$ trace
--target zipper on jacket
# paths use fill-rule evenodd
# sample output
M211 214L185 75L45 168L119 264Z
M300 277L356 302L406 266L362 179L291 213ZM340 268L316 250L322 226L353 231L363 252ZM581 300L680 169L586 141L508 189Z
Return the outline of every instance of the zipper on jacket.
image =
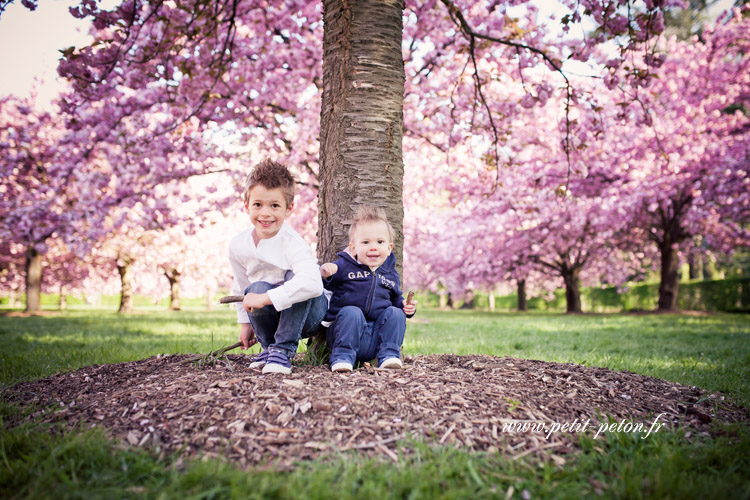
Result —
M371 307L374 294L375 286L377 281L376 279L377 275L376 272L372 272L371 277L372 275L372 282L370 290L368 297L367 306L364 314L366 318L369 314Z

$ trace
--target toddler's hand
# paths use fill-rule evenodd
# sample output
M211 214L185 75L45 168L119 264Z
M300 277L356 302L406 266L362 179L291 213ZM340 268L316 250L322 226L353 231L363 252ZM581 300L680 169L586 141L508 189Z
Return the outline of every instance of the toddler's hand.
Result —
M410 303L406 303L404 304L403 309L404 313L408 316L415 314L418 301L415 300Z
M323 278L327 278L331 276L337 272L338 268L338 266L334 263L324 263L320 268L321 275Z
M243 344L241 348L243 350L247 350L251 346L258 342L255 337L255 333L253 329L251 324L247 323L242 323L240 333L237 340Z

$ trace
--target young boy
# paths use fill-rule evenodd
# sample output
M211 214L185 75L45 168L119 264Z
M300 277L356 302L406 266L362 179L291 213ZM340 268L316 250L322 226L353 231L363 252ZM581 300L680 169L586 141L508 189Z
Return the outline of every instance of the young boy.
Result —
M263 373L291 373L291 361L296 353L300 338L316 332L327 308L317 261L308 245L299 234L283 222L294 207L294 179L285 165L267 159L257 165L246 179L243 194L244 205L249 214L252 226L232 239L229 248L229 258L234 275L233 294L244 294L244 301L237 304L238 321L241 325L239 339L243 344L244 351L256 336L263 350L251 363L250 368L262 368Z
M326 289L332 292L329 309L322 324L328 324L327 339L332 348L330 360L332 372L347 372L352 370L355 362L377 358L380 368L401 369L400 349L404 339L407 317L412 317L416 311L416 303L405 304L400 288L400 279L395 267L395 257L392 253L394 232L382 209L370 206L359 207L349 231L349 247L338 254L339 258L333 263L327 263L320 267Z

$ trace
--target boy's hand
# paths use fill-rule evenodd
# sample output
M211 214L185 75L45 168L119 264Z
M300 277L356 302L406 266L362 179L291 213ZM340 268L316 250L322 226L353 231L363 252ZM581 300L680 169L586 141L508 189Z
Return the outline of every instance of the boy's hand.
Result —
M255 308L260 308L264 307L268 305L273 305L267 293L259 294L253 293L249 293L244 296L243 303L243 307L247 312L251 312Z
M327 278L331 276L337 272L338 268L338 266L334 263L324 263L320 268L321 275L323 278Z
M240 333L238 337L238 341L243 343L241 350L247 350L251 346L258 342L255 337L255 333L250 323L242 323Z
M415 300L410 303L406 303L404 304L403 309L404 313L408 316L415 314L418 301Z

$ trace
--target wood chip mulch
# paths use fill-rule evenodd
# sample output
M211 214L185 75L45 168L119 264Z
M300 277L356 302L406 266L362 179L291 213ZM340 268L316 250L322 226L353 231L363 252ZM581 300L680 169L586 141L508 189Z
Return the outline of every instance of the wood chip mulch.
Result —
M723 395L646 376L586 366L517 359L508 357L438 355L406 357L403 370L379 370L367 366L346 374L331 373L327 367L295 366L292 375L264 374L249 368L250 356L230 355L227 361L208 366L180 363L186 355L167 355L132 362L94 366L10 387L3 396L9 402L32 409L26 419L104 427L112 436L131 446L147 446L161 453L177 451L184 456L204 455L224 458L244 466L292 467L295 462L351 450L396 461L399 453L409 453L410 438L475 450L503 452L514 458L531 455L563 465L565 455L575 451L580 433L594 437L604 415L620 425L611 432L629 432L640 422L645 434L657 419L668 428L686 427L689 434L709 433L716 422L750 422L750 412L727 402ZM508 425L524 426L512 431Z

